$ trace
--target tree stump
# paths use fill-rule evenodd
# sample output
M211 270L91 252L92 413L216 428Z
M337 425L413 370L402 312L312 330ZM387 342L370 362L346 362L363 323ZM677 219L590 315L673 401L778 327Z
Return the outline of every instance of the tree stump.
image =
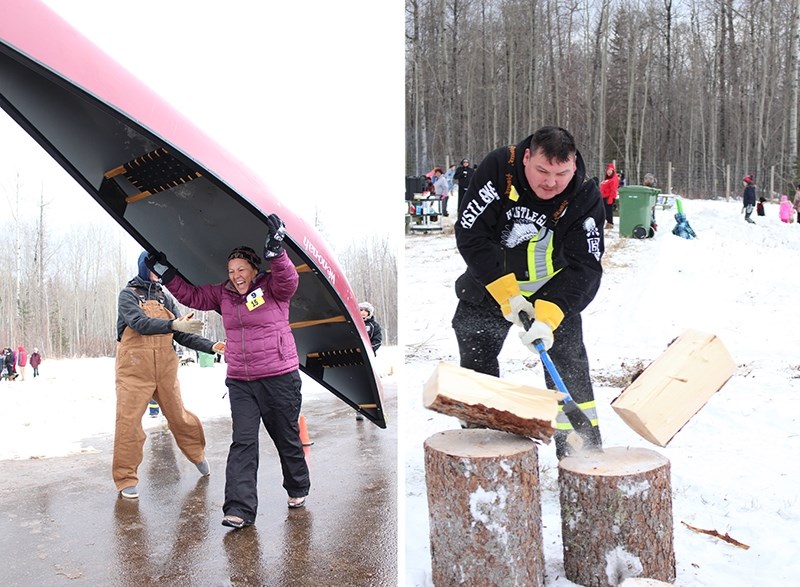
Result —
M559 464L559 483L565 575L569 580L587 587L615 587L629 577L646 577L670 583L675 580L675 565L670 474L670 463L665 457L649 449L616 447L606 449L600 453L583 454L562 459Z
M467 429L441 432L430 437L424 442L426 482L429 512L433 584L437 586L462 585L543 587L544 583L544 561L537 445L530 439L504 432L485 429Z

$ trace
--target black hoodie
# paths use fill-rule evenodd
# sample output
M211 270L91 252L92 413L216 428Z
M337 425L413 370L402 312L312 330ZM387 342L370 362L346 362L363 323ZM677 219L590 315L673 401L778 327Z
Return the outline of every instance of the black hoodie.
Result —
M455 228L457 246L467 265L467 274L484 286L513 271L519 281L528 280L527 246L543 225L553 231L553 269L561 269L531 299L545 299L556 304L567 315L581 312L593 299L599 287L602 273L601 258L604 251L603 226L605 215L597 184L586 179L584 163L580 153L576 153L576 173L564 192L549 201L537 197L529 185L524 173L523 156L531 141L532 135L515 146L502 147L492 152L481 162L459 207L459 215ZM515 203L508 198L512 184L519 197Z

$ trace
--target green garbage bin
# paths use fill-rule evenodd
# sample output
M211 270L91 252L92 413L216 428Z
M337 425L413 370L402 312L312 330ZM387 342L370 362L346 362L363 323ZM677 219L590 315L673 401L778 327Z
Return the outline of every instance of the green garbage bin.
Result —
M654 217L654 210L659 189L638 185L622 186L618 189L619 199L619 233L621 237L637 238L642 239L654 236L654 230L651 224Z
M198 351L199 363L200 367L213 367L214 363L214 355Z

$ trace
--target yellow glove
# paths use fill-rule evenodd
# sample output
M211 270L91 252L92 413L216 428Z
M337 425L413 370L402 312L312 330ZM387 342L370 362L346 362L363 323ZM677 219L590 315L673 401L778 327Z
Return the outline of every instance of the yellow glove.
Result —
M520 333L520 338L523 344L533 352L538 352L533 342L538 339L542 340L545 350L549 350L552 346L554 342L554 331L560 324L563 319L564 315L561 309L554 303L543 300L536 300L535 305L536 319L527 331Z
M524 311L533 321L534 317L534 306L523 297L516 279L513 273L509 273L487 285L486 288L492 296L500 305L502 314L508 321L521 327L524 327L519 317L519 312Z

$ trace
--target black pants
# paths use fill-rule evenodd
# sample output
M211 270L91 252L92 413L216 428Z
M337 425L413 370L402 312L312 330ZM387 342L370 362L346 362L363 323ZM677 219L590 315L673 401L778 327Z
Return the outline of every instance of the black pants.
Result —
M499 377L499 363L497 358L504 343L511 325L502 315L496 303L488 294L476 303L460 300L452 321L459 347L461 366L483 373ZM554 334L554 344L548 352L571 397L578 404L594 401L588 358L582 336L582 322L580 314L567 315ZM566 434L559 431L555 434L557 453L560 459L567 451L565 444ZM554 382L545 368L544 378L547 389L556 389ZM596 432L599 441L599 428Z
M258 504L257 477L259 461L259 441L260 421L264 425L278 452L283 475L283 486L290 497L302 497L308 494L310 487L309 473L299 432L298 422L301 408L301 380L297 370L288 374L251 381L226 379L230 399L232 422L232 440L227 460L224 510L224 515L234 515L250 521L255 521Z
M614 205L613 203L609 204L608 202L604 200L605 213L606 217L606 223L613 225L614 223L614 218L613 213Z

